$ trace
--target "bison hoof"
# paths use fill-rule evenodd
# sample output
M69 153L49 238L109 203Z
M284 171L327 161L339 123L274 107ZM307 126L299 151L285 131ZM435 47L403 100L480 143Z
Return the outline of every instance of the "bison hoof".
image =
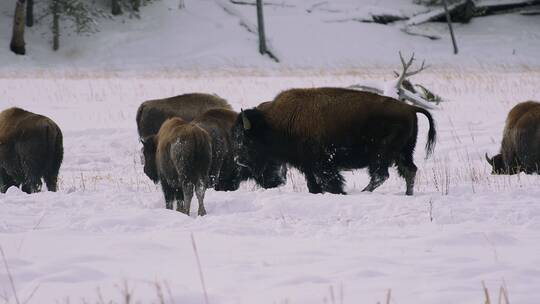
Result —
M205 216L207 213L205 209L203 208L198 210L198 215L201 216Z

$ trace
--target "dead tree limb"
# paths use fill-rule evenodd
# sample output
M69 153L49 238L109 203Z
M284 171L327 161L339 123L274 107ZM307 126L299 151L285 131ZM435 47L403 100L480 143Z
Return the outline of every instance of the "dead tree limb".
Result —
M446 19L449 29L450 34L452 41L454 51L454 55L458 53L458 49L454 33L453 29L452 24L450 13L448 9L447 0L443 0L443 3L445 11Z

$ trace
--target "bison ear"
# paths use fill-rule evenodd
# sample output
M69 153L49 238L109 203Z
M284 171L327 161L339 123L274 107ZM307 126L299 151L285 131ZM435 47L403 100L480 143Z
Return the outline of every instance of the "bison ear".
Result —
M494 163L493 158L489 158L487 154L488 153L485 153L485 157L487 162L492 166L494 165Z
M241 108L241 114L244 131L245 129L246 131L251 129L251 123Z

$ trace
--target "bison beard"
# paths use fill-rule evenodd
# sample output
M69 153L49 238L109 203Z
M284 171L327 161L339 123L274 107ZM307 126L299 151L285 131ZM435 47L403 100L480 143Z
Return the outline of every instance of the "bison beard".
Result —
M233 135L239 163L249 168L255 176L263 171L267 163L288 163L304 173L309 191L313 193L326 192L344 194L343 187L344 179L339 171L344 170L368 167L371 180L363 191L372 191L382 184L388 177L388 167L397 164L399 174L406 179L406 195L413 195L414 182L417 169L413 161L413 152L416 144L417 132L417 120L416 113L421 113L428 118L430 126L426 147L428 157L433 150L436 134L432 117L426 110L371 93L337 88L320 88L316 89L294 89L282 92L271 103L259 108L243 111L233 127Z

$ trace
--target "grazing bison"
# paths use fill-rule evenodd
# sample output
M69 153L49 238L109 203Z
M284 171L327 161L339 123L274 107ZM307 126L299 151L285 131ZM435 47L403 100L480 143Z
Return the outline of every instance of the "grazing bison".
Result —
M232 151L230 131L238 115L235 111L224 109L211 109L199 116L189 123L179 118L168 119L162 126L157 135L150 136L143 139L143 151L145 158L148 162L155 162L148 168L156 168L156 172L148 172L158 177L164 193L167 208L172 209L173 200L177 201L177 210L188 213L191 199L194 188L199 200L199 215L205 215L203 201L205 189L212 186L217 190L236 190L243 178L242 168L236 164Z
M169 118L174 117L178 117L187 122L191 121L196 117L201 115L210 109L231 109L230 105L223 99L214 95L199 93L191 93L164 99L154 100L150 100L142 103L138 109L136 119L138 131L141 141L153 135L157 134L163 122ZM263 173L255 177L256 183L264 188L271 188L279 186L285 183L286 179L286 169L285 165L274 163L269 163L264 169ZM148 149L143 149L144 172L153 182L158 183L159 179L155 161L148 161L146 153L156 154ZM226 186L224 182L216 184L216 190L236 190L238 187L236 180L230 180ZM252 177L248 170L239 168L241 180L246 180ZM229 124L223 126L229 131L233 121ZM235 189L233 185L237 185Z
M191 121L197 116L212 108L222 108L231 109L227 101L215 95L200 93L190 93L168 98L144 101L139 107L137 111L136 118L138 133L140 139L157 134L163 122L169 118L178 117L187 122ZM158 176L150 174L156 172L156 168L149 167L156 163L154 162L148 162L144 158L144 172L153 182L158 183Z
M239 163L250 168L254 172L260 172L261 165L271 161L289 163L304 173L309 191L313 193L327 192L344 194L341 170L368 167L371 179L364 191L372 191L383 183L388 177L388 167L395 163L401 176L406 179L406 195L412 195L417 168L413 162L413 153L417 137L417 112L425 115L429 122L428 140L426 146L428 157L434 148L436 133L433 119L429 112L421 108L409 105L390 98L367 92L338 88L315 88L313 89L293 89L282 92L271 103L261 107L243 111L237 120L233 129L233 135Z
M500 150L500 153L491 158L489 158L486 152L485 158L492 167L492 174L516 174L520 172L524 172L528 174L536 173L540 173L540 103L532 101L529 101L520 103L512 108L507 117Z
M13 107L0 112L0 192L5 193L10 186L21 186L22 190L27 193L33 193L41 190L42 182L43 177L49 191L56 191L58 174L63 158L63 138L60 128L50 119L44 116L32 113L19 108Z

